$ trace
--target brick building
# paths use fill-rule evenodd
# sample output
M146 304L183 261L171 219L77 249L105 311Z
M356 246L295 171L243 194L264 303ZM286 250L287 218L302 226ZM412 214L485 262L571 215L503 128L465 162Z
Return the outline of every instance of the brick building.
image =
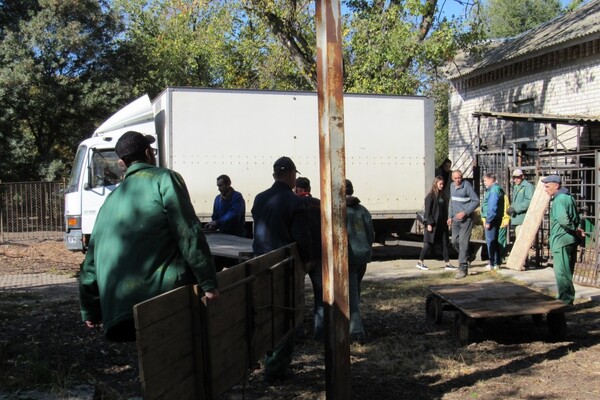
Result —
M600 1L596 0L571 12L546 23L515 38L488 43L480 53L460 54L448 68L447 75L451 82L449 113L449 149L454 168L462 169L467 177L473 177L477 183L480 174L491 169L500 176L502 183L507 184L509 170L520 165L531 174L538 174L549 167L553 167L559 158L561 163L589 164L595 161L563 154L573 154L600 148Z

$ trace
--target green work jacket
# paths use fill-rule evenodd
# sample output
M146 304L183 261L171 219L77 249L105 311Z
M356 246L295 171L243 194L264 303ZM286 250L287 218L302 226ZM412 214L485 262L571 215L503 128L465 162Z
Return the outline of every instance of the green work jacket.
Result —
M522 225L527 211L534 194L534 187L531 183L524 179L519 185L515 185L513 186L511 207L515 210L511 216L511 225L515 226Z
M143 163L135 163L128 168L123 182L108 196L98 214L80 276L80 300L82 319L98 323L103 320L105 333L109 340L111 327L133 318L133 305L181 286L198 283L205 292L215 289L217 284L214 262L200 224L190 200L189 193L181 176L173 171Z
M550 211L550 233L549 244L551 249L554 250L577 242L576 234L576 230L579 226L580 221L580 217L577 210L574 198L567 190L563 188L558 193L554 195Z

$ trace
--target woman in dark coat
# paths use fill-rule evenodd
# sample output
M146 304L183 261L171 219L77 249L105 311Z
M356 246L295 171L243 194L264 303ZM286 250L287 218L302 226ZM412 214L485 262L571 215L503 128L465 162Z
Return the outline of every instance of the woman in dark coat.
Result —
M424 213L424 221L425 226L424 233L424 244L418 261L416 267L422 270L426 270L430 269L423 262L425 256L430 248L436 244L440 244L442 248L442 253L445 263L445 270L455 270L456 268L451 265L449 261L448 250L448 227L447 223L448 215L448 199L446 196L444 188L445 183L443 176L435 176L431 190L425 198Z

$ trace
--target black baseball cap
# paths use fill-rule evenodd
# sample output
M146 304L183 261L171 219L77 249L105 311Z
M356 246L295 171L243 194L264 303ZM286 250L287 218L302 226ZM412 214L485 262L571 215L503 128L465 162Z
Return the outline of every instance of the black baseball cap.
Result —
M274 170L274 172L281 171L295 171L299 174L301 173L297 170L295 165L293 161L288 157L284 156L276 160L273 166Z
M119 157L119 158L123 159L125 157L130 156L136 154L142 153L149 148L151 144L155 142L155 138L150 135L143 135L142 133L134 131L128 131L121 136L118 140L115 147L115 151Z

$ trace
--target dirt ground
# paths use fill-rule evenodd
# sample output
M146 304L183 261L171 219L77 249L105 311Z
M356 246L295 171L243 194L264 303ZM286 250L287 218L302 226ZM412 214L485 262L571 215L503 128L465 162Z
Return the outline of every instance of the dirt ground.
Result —
M579 301L567 315L568 327L567 341L550 342L545 324L536 324L529 318L514 318L486 321L475 328L475 342L459 347L452 333L452 315L446 312L441 325L430 324L424 317L424 302L431 284L456 283L449 272L393 280L364 282L361 309L368 337L365 343L351 345L352 399L598 399L600 393L600 304L587 301ZM86 329L80 321L78 301L37 293L2 291L0 297L0 399L126 399L141 396L135 345L108 343L100 332ZM298 340L291 369L291 378L271 386L263 382L260 370L250 374L247 380L223 395L220 399L325 399L324 345L311 339L311 295L307 291L306 336ZM82 254L66 252L61 242L48 241L18 245L0 245L0 274L47 273L77 275ZM493 273L483 272L469 276L466 281L497 278ZM382 263L400 265L399 260L373 262L368 268L378 268Z

